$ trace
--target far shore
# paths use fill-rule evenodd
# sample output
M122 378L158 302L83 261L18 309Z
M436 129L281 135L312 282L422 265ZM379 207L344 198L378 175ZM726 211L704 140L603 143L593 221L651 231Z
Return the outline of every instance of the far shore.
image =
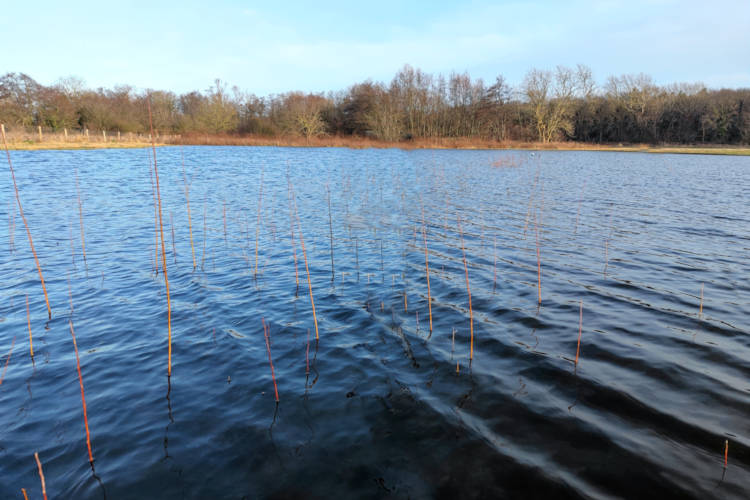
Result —
M598 144L574 142L558 142L550 143L511 141L500 141L466 138L419 139L399 141L383 141L360 137L328 136L307 138L296 136L276 136L195 135L182 136L175 135L159 137L156 147L185 145L305 147L336 147L358 149L378 148L419 149L497 150L558 151L590 151L633 152L671 154L735 155L750 156L750 146L661 145L637 144ZM9 150L75 150L98 149L141 148L152 147L152 142L145 140L110 141L96 140L82 140L66 141L55 138L41 141L15 140L9 137L8 146Z

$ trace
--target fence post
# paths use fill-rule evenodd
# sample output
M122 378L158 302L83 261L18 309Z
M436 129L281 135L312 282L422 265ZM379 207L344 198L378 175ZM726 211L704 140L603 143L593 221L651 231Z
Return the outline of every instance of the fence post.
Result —
M5 128L4 124L0 124L0 132L3 138L5 138Z
M89 130L87 127L85 130L85 134L87 141L89 137Z
M38 126L38 130L39 140L41 143L43 139L42 131L42 127L40 126Z
M121 134L119 130L118 129L117 136L117 142L120 142Z
M64 128L64 138L65 142L67 142L68 136L67 128Z
M106 142L106 131L104 130L102 130L103 137L103 141Z

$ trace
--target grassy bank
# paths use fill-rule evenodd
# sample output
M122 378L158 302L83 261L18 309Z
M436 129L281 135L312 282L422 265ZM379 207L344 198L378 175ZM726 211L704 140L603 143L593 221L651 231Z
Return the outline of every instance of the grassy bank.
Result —
M210 135L202 134L160 136L157 141L157 146L174 145L264 146L319 147L339 147L356 149L377 148L422 149L483 149L545 151L598 151L730 155L750 155L750 147L689 145L601 144L570 142L545 143L516 141L500 141L472 138L449 138L419 139L399 141L383 141L370 138L346 136L327 136L307 138L298 136ZM83 136L65 137L60 134L48 134L41 140L28 137L9 137L8 144L10 150L79 149L139 148L152 146L147 136L130 135L126 138L118 139L87 138Z

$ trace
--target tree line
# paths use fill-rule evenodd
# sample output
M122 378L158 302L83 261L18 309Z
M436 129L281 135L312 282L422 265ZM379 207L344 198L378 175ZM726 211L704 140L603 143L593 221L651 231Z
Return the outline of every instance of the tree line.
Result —
M530 69L520 85L511 86L501 74L492 83L470 77L468 73L430 74L406 65L387 83L368 80L338 92L318 93L289 92L261 97L218 80L207 90L179 94L161 90L139 90L127 85L94 89L87 88L82 80L71 76L46 87L23 73L8 73L0 77L0 122L21 127L40 126L57 131L85 129L148 133L147 98L151 101L154 126L160 133L185 134L218 134L297 135L309 138L324 135L358 136L396 142L418 138L477 138L501 141L576 141L592 143L613 143L750 144L750 89L708 89L702 83L658 85L646 74L611 76L602 84L596 84L590 69L583 65L572 67L559 66L553 70Z

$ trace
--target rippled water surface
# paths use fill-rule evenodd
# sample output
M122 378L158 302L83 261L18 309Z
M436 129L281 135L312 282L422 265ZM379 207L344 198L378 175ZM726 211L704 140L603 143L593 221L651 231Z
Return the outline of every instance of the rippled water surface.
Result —
M0 498L42 497L34 452L39 452L49 498L481 498L504 497L747 498L750 485L750 217L750 158L629 153L442 151L187 147L157 149L172 328L172 376L168 378L167 300L157 234L148 150L12 152L20 196L49 293L50 319L7 166L0 187L0 368L6 367L0 391ZM95 468L89 464L80 389L69 319L76 331ZM263 323L269 325L269 344L280 402L276 404ZM83 254L76 176L79 184L86 259ZM26 295L35 357L30 357ZM182 163L189 184L190 226ZM316 342L311 287L319 336Z

